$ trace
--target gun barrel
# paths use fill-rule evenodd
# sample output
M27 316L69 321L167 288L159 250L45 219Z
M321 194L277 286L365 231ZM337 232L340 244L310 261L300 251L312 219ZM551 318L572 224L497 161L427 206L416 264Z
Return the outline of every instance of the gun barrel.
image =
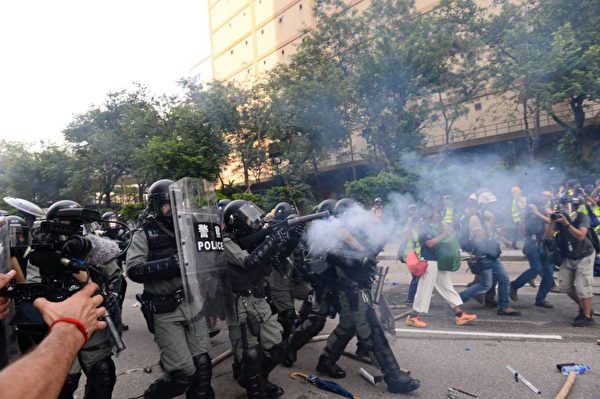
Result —
M289 227L293 227L298 224L302 223L306 223L314 220L324 218L329 216L329 211L325 211L312 214L297 217L286 220Z

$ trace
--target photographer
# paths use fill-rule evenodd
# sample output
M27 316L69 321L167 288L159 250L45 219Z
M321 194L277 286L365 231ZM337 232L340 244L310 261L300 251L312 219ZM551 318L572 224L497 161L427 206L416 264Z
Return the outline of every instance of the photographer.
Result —
M50 332L37 348L19 360L0 372L0 386L2 386L2 398L7 399L17 399L57 398L70 366L80 349L86 341L96 330L106 328L106 323L98 320L104 313L106 309L97 307L103 302L102 296L94 294L98 288L97 284L89 283L82 290L63 302L50 302L41 298L34 302L35 307L41 312L44 320L50 327ZM0 288L6 286L15 273L10 272L5 275L0 274ZM0 298L0 303L7 302L4 298Z
M553 274L554 266L548 257L547 252L544 247L543 238L546 227L550 222L550 218L544 214L550 205L547 196L540 195L531 199L524 213L521 225L521 229L525 237L523 251L529 262L530 268L524 272L515 280L511 282L510 291L510 298L514 301L518 301L517 291L526 284L540 274L542 278L535 300L535 305L544 308L554 308L545 299L553 284Z
M120 312L117 299L122 275L113 258L119 254L118 246L109 240L85 232L91 231L87 218L91 212L93 217L99 217L97 212L83 209L78 203L68 200L54 202L48 209L45 220L32 228L32 250L28 256L27 277L27 284L39 284L46 292L43 296L56 302L62 301L80 287L89 281L98 283L104 296L104 303L116 325L120 319ZM64 383L60 398L71 398L78 387L82 369L87 376L84 398L110 398L116 380L115 365L112 359L113 343L109 330L95 332L81 349ZM37 345L41 334L45 334L44 323L28 301L23 301L17 308L13 323L25 327L19 330L19 342L25 345Z
M593 269L596 252L588 232L590 228L590 220L588 216L578 211L577 208L580 204L580 200L567 195L559 199L560 210L551 215L552 222L548 225L544 238L548 240L554 240L554 247L555 261L560 264L559 279L560 290L565 293L579 305L579 313L572 323L573 327L586 327L594 324L592 316L592 290Z

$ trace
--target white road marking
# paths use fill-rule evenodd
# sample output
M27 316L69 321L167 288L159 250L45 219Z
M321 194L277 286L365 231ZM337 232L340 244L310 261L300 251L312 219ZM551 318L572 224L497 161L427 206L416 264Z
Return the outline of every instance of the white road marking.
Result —
M395 331L402 333L413 333L432 334L451 335L474 336L505 338L513 338L536 339L563 340L562 335L551 335L529 334L507 333L479 332L458 331L446 330L411 329L396 328Z

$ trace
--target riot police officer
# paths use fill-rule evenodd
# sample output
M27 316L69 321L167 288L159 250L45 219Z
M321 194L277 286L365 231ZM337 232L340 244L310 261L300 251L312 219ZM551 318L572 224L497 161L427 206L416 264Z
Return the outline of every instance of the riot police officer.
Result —
M184 301L183 286L177 253L169 195L169 187L174 181L163 179L155 182L149 187L147 214L140 228L134 231L131 244L127 254L126 265L128 277L133 281L144 284L144 293L137 298L142 304L142 310L150 331L155 334L155 340L160 350L162 368L166 373L149 386L143 395L147 399L157 399L172 398L186 392L186 399L214 399L214 392L211 386L212 371L211 360L209 356L210 343L206 321L201 313L201 304L194 301ZM194 333L189 329L192 322L196 326Z
M32 234L32 252L28 255L27 282L43 282L45 277L65 268L56 253L57 248L61 248L59 255L74 259L83 259L90 265L101 265L101 281L95 281L105 286L106 294L104 303L114 319L120 319L120 310L115 298L120 289L122 274L113 258L119 253L118 248L110 241L91 234L66 236L59 232L46 232L36 229ZM115 366L111 356L113 346L108 330L98 330L92 335L79 352L77 361L73 364L58 398L72 398L78 386L81 370L86 374L85 398L111 398L113 389L116 382ZM46 222L53 222L59 231L65 229L80 229L84 234L82 221L62 219L58 211L69 209L82 209L78 203L68 200L61 200L50 206L46 213ZM79 274L65 275L63 278L76 283L85 277ZM15 317L19 317L19 310Z
M324 328L327 317L335 317L339 311L338 292L336 286L337 276L333 267L329 265L324 257L316 256L310 252L310 241L306 245L308 250L305 263L310 270L305 270L306 278L310 280L313 290L310 301L305 301L302 306L300 324L295 328L288 341L288 348L282 364L287 367L291 367L296 360L298 351ZM333 216L336 200L327 198L314 208L315 213L327 211ZM345 371L334 363L330 367L338 379L345 376Z
M303 261L303 247L300 242L301 234L304 226L299 226L290 231L290 238L284 247L280 249L279 256L275 259L273 271L266 279L268 285L269 301L271 305L273 313L277 313L277 318L283 328L283 338L286 340L293 330L295 321L297 317L295 310L294 301L295 298L302 300L306 299L310 291L310 286L300 277L298 269ZM274 216L270 223L275 224L282 222L288 218L296 216L296 209L290 204L286 202L281 202L274 209Z
M335 364L343 352L349 341L356 335L361 353L368 354L374 364L378 365L382 372L389 392L396 393L405 393L418 389L420 385L419 380L413 379L401 371L394 354L390 347L373 307L371 288L376 266L375 256L382 249L373 247L368 238L345 222L348 217L347 213L357 204L351 199L340 199L336 204L334 212L341 225L341 235L344 239L342 248L329 251L327 255L327 261L334 265L338 277L337 284L339 288L339 300L341 307L339 321L337 326L328 339L325 349L319 359L317 370L334 378L341 378L342 376Z
M234 376L246 390L248 397L252 399L276 398L284 394L284 390L268 381L268 376L271 371L280 361L284 353L284 344L282 340L282 327L273 314L265 296L265 278L272 273L274 259L278 257L277 249L289 239L285 231L275 230L252 248L243 248L240 239L260 231L262 211L252 202L243 200L234 200L225 207L223 240L234 299L234 303L237 314L237 320L229 325L229 334L235 356L234 369Z

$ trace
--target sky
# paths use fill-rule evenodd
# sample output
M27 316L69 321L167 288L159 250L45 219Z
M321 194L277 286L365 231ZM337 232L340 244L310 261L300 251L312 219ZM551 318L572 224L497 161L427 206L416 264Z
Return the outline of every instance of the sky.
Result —
M173 93L177 91L176 81L183 76L188 76L190 69L210 53L207 11L207 0L21 0L0 2L0 139L36 144L40 141L61 143L62 131L77 114L85 113L92 104L102 105L107 93L132 87L133 82L143 83L154 94Z

